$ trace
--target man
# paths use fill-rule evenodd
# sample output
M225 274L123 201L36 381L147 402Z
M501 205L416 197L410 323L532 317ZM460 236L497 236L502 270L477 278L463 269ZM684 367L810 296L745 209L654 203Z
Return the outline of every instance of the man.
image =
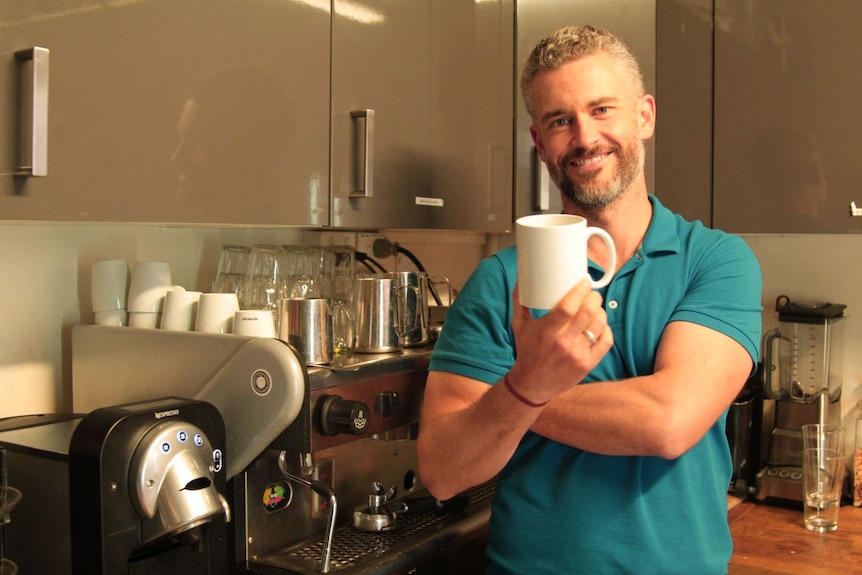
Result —
M683 220L647 193L644 172L644 141L653 135L656 111L654 97L645 94L637 62L623 43L608 32L590 27L567 27L540 42L527 61L522 78L523 96L533 121L531 133L539 153L563 194L564 212L579 215L612 234L617 250L617 269L611 284L596 293L582 280L549 313L520 307L517 299L515 247L482 261L452 306L431 361L418 446L420 478L436 497L443 499L497 477L488 544L489 575L510 574L637 573L724 574L733 548L726 520L726 496L732 465L724 429L725 412L751 372L759 353L761 277L756 259L742 239ZM607 259L602 245L589 245L591 275L598 278Z

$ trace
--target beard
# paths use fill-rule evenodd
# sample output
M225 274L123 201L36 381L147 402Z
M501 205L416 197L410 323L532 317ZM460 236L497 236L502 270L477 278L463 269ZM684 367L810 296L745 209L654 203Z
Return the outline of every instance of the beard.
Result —
M634 145L626 147L614 146L606 150L578 148L563 155L556 163L547 163L550 177L568 200L586 209L602 208L608 206L620 196L643 170L645 158L644 142L638 139ZM566 166L572 161L584 156L608 150L616 155L618 162L610 181L601 182L602 171L595 171L585 175L580 183L574 182L566 172Z

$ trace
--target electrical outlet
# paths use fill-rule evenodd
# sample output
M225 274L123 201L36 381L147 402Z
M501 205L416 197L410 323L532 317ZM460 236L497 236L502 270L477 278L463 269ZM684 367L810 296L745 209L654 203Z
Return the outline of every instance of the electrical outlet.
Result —
M310 231L308 234L309 243L314 243L315 245L330 246L347 246L355 248L357 243L357 234L352 232L330 231Z
M375 240L380 239L386 239L386 235L379 233L358 233L356 241L356 250L365 253L369 256L376 259L374 255L373 246Z

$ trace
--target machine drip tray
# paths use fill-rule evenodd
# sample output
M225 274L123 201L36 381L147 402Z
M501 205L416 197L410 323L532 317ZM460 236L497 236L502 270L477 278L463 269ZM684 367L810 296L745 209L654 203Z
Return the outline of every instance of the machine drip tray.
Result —
M362 532L349 525L337 529L333 538L330 573L338 573L346 575L379 575L405 572L452 549L485 531L490 515L490 504L495 492L495 484L491 482L468 490L469 504L465 511L448 514L422 513L398 515L397 526L392 531L376 533ZM319 573L319 563L323 550L323 534L320 536L260 558L252 562L251 570L274 567L281 570L310 575Z

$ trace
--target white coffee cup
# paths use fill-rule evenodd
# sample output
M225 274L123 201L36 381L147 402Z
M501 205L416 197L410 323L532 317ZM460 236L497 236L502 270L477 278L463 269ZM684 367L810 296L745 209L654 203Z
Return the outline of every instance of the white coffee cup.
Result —
M126 309L129 280L129 266L124 258L94 262L91 267L91 299L94 312L102 312Z
M233 332L233 319L235 314L239 309L239 303L236 293L201 293L199 301L195 327L195 331L208 333L229 334Z
M166 292L172 288L171 271L168 263L162 262L138 261L135 265L131 275L128 297L128 305L127 309L131 312L140 312L161 313Z
M195 291L173 290L166 292L164 306L161 319L160 328L165 330L180 331L193 331L195 328L198 304L202 293Z
M257 337L276 337L275 322L275 318L273 312L269 310L241 310L234 313L233 328L233 333L239 335Z
M161 313L155 312L129 312L128 317L128 326L130 327L148 329L157 329L160 322Z
M128 325L128 312L124 309L113 309L115 310L95 311L95 324L99 325L114 326L119 327Z
M589 239L595 235L603 240L608 251L609 259L604 276L598 281L591 280L593 289L603 287L609 283L616 269L616 254L614 242L609 234L601 228L589 227L585 218L567 214L539 214L520 218L516 221L517 279L520 305L536 309L552 309L581 278L589 277L587 248Z

